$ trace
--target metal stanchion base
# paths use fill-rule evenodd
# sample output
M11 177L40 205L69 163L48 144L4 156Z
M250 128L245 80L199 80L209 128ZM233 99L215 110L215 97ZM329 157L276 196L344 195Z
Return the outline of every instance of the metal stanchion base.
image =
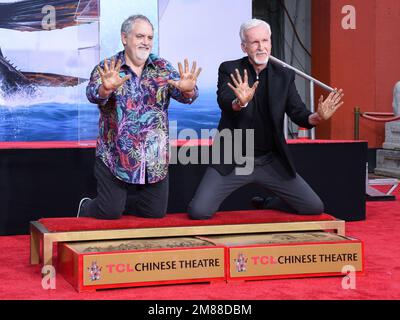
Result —
M395 196L391 194L397 187L399 184L399 180L397 179L392 179L388 178L390 179L372 179L368 180L368 182L366 186L366 200L369 201L394 201L396 200ZM372 186L373 185L390 185L392 186L389 191L385 193L378 190L370 186Z

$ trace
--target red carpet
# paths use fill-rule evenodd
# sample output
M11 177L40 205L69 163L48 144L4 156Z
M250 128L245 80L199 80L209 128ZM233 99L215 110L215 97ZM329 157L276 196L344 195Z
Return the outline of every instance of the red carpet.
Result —
M91 218L43 218L39 220L49 231L71 231L115 229L126 229L135 228L135 229L156 227L160 228L165 227L192 226L217 225L252 224L261 223L294 222L309 221L323 221L334 220L335 218L326 214L306 216L308 215L299 215L269 210L244 210L242 211L237 211L217 212L213 219L203 220L189 220L187 213L168 214L165 218L157 220L126 215L117 220L99 220Z
M137 300L141 299L156 300L191 299L201 300L206 299L243 300L252 299L256 300L275 299L279 300L290 299L336 299L340 300L355 299L400 299L400 241L398 240L400 227L400 192L396 191L398 201L384 202L367 202L367 221L352 222L346 223L348 235L364 240L365 244L365 275L357 277L356 289L344 290L341 285L342 277L292 279L244 282L240 283L193 284L132 288L100 291L93 293L77 293L73 287L60 276L56 278L56 290L44 290L41 285L40 268L29 265L29 236L6 236L0 237L0 299L59 299L63 300L80 299L122 299Z

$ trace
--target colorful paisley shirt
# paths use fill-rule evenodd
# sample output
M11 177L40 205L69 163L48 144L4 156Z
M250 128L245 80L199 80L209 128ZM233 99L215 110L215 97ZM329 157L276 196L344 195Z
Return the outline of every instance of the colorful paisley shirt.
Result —
M131 78L120 87L107 99L101 99L98 92L101 82L101 78L96 66L92 73L86 92L89 101L98 105L100 110L99 131L96 148L96 156L101 158L104 163L117 178L127 183L136 184L155 183L164 179L168 173L169 156L168 109L171 97L182 103L191 104L198 96L198 90L196 86L194 98L185 98L180 91L167 83L168 80L179 80L179 74L168 61L151 54L147 60L140 79L125 62L124 50L114 56L115 61L121 58L122 63L120 71L121 78L131 73ZM104 61L98 65L104 68Z

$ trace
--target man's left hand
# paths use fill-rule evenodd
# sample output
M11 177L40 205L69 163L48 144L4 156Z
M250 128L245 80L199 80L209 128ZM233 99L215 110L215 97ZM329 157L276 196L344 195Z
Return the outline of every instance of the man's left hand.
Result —
M323 102L323 96L321 95L319 100L317 114L324 120L325 120L329 119L344 102L342 101L341 100L344 95L342 89L339 90L338 91L336 87L335 90L331 92L327 98Z
M197 69L196 66L196 61L193 62L191 69L189 73L189 64L187 59L185 59L184 62L184 70L181 63L179 61L178 65L180 80L176 81L172 80L168 80L169 84L175 87L179 90L184 94L189 95L193 92L194 95L194 89L196 85L197 79L201 71L201 68Z

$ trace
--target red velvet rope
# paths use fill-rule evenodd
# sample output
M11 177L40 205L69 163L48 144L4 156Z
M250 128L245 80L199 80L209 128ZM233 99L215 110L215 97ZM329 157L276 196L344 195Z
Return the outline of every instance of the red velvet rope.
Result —
M361 116L366 119L378 122L388 122L398 120L400 120L400 115L398 116L394 116L394 113L376 112L363 112L365 113L361 113ZM379 118L374 116L382 116L387 118Z

